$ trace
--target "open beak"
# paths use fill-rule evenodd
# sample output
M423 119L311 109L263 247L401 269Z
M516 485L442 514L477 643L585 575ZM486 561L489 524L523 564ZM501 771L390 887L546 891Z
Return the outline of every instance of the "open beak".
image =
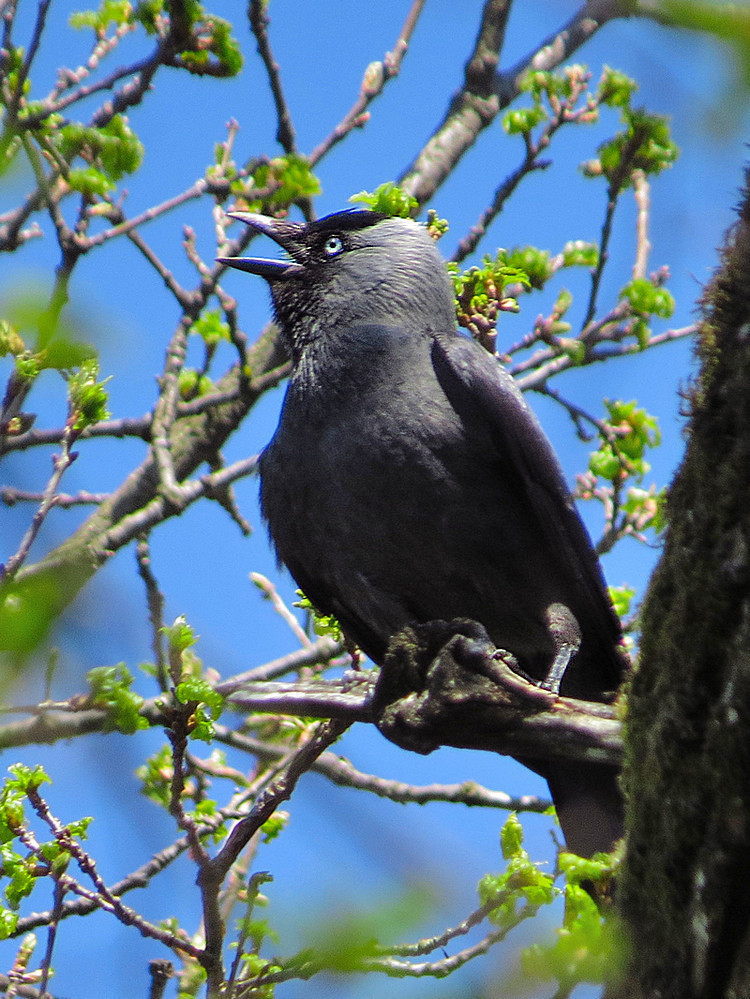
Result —
M216 257L218 262L234 268L258 275L270 282L289 278L300 274L305 270L300 258L303 246L299 236L304 224L282 219L276 219L254 213L238 212L229 212L228 216L248 224L258 232L268 236L286 251L292 259L278 260L250 257Z

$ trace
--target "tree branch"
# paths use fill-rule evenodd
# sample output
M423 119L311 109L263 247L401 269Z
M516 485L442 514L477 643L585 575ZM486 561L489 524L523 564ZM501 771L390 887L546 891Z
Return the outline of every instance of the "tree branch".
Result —
M276 139L288 155L296 152L296 143L295 132L290 112L283 90L279 66L274 57L268 34L269 19L267 13L267 3L263 0L251 0L248 11L251 28L256 39L258 53L265 66L276 110L278 125Z
M114 552L150 526L176 514L179 510L159 495L159 479L155 458L150 455L69 538L38 563L23 570L16 576L14 596L20 601L37 605L40 585L51 598L47 610L51 617L59 614ZM278 381L285 371L281 366L286 359L274 328L270 326L248 351L248 363L254 378L248 382L242 370L234 367L216 386L220 392L237 392L237 397L204 413L189 416L173 425L170 452L176 481L181 482L205 462L210 462L244 418L268 385L267 375L274 372ZM191 486L196 498L211 482L209 477L204 484L195 481Z
M362 127L368 119L368 107L383 90L388 81L397 75L426 0L412 0L412 4L393 49L385 55L382 62L373 62L366 69L358 98L344 117L328 136L309 155L309 163L314 166L336 145L340 142L355 128Z
M504 73L495 73L510 3L502 0L487 0L475 48L467 64L463 87L452 99L443 120L412 163L399 178L399 185L422 205L428 202L456 167L463 156L475 143L480 133L492 123L499 112L509 105L519 94L521 80L529 69L551 69L563 62L608 21L630 15L633 4L627 0L588 0L570 21L547 39L541 46ZM486 68L478 76L475 71L478 63Z

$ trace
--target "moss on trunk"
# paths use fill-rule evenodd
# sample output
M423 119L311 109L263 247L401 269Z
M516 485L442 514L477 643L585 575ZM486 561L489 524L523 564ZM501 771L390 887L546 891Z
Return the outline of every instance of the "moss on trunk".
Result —
M641 665L633 680L628 723L628 747L623 779L629 803L627 856L619 891L620 906L631 928L633 961L627 994L648 996L719 997L750 995L748 928L750 924L750 192L746 189L736 225L728 235L719 270L703 297L698 346L699 373L691 392L687 452L669 493L667 540L644 605Z

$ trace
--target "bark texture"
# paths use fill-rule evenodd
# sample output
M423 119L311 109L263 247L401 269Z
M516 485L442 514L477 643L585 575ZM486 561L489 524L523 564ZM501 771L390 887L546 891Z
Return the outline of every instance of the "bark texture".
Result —
M728 235L717 274L704 295L697 351L701 368L689 396L691 410L686 455L669 493L667 542L644 605L641 665L632 682L624 782L629 805L627 855L617 897L631 933L631 967L628 983L618 995L718 999L750 995L750 192L746 186L737 223Z

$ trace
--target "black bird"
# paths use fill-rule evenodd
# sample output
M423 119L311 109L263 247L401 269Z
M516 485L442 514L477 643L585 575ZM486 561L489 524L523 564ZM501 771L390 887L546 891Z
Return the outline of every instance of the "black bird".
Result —
M552 448L510 375L479 344L457 332L453 292L444 264L426 228L413 221L353 209L307 224L244 213L233 214L284 248L288 259L220 258L223 263L264 277L270 286L277 321L292 359L293 369L277 431L261 458L261 504L278 556L319 611L335 614L346 632L375 662L381 662L391 637L409 623L466 617L482 623L497 647L512 652L524 673L553 688L560 679L562 694L600 702L620 684L624 668L620 626L610 602L590 540L573 505ZM569 849L582 855L609 849L622 832L622 806L614 769L602 765L536 760L532 766L548 780Z

